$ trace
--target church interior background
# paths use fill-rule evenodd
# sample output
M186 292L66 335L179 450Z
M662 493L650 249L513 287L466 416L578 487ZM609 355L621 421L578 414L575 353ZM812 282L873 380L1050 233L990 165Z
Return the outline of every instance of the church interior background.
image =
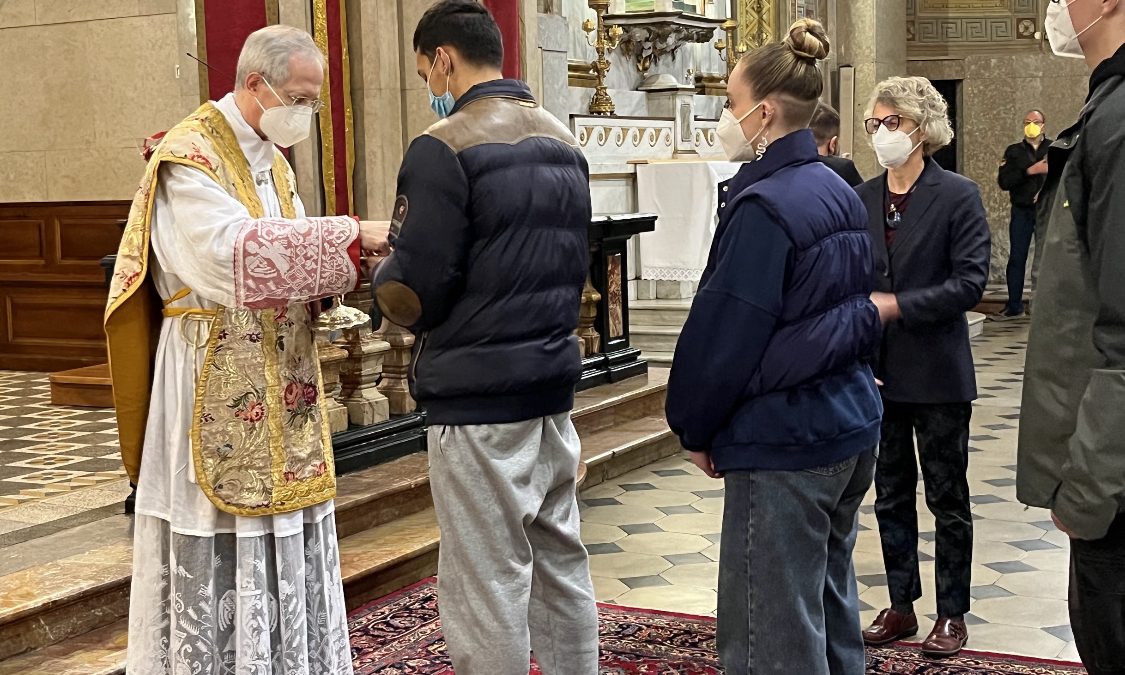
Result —
M131 555L129 517L123 513L130 489L120 462L104 364L105 257L114 251L142 168L140 152L147 138L228 89L242 38L263 24L284 23L308 29L328 56L329 72L315 142L297 145L290 155L308 211L389 219L399 162L407 145L433 121L422 80L415 75L411 35L429 0L82 0L0 0L0 59L7 95L0 98L0 673L123 673ZM739 55L772 40L797 17L811 16L826 24L834 46L824 68L826 99L843 111L841 145L868 179L878 168L862 128L863 109L876 82L892 75L921 75L939 84L956 119L956 148L943 162L980 184L993 231L993 281L1002 281L1007 251L1008 200L995 184L996 166L1029 108L1045 111L1049 135L1074 119L1086 94L1083 64L1053 57L1041 33L1047 0L486 0L501 26L506 48L505 73L528 81L543 106L571 128L590 164L595 220L591 225L592 264L580 328L587 370L575 417L584 445L583 536L590 552L599 600L620 605L705 615L714 614L722 488L686 463L662 416L667 369L706 258L719 182L732 175L715 138L728 70ZM387 324L334 333L320 344L341 475L338 520L346 592L352 609L433 574L439 542L427 481L421 415L405 384L413 336ZM1066 612L1067 538L1053 527L1048 513L1025 509L1014 501L1015 442L1027 324L984 325L983 314L972 314L981 396L974 415L970 474L976 531L971 648L1063 660L1077 660ZM866 622L888 601L871 500L863 507L856 561ZM932 613L933 524L920 496L926 605ZM979 312L999 308L1007 291L992 286ZM371 307L362 290L343 299L363 311Z

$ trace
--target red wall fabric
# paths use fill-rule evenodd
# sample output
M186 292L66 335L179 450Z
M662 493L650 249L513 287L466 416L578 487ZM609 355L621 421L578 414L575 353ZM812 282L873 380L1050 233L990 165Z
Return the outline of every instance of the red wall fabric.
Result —
M211 66L208 77L208 95L211 100L217 100L233 89L238 57L243 44L250 33L267 25L266 0L206 0L203 4L206 55L204 59Z
M521 42L520 29L519 0L482 0L483 4L493 13L501 32L505 53L504 58L503 71L506 78L521 78L520 63Z
M342 40L341 34L343 11L341 0L326 0L328 43L328 63L330 90L329 94L332 120L334 177L335 181L335 215L346 215L352 213L350 201L350 187L351 177L348 167L348 145L349 137L346 128Z

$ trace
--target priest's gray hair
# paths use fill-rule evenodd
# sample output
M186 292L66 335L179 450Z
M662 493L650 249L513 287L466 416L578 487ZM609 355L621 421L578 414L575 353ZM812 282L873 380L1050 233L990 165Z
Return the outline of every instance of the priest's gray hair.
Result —
M918 123L925 138L923 148L926 156L930 156L952 142L954 134L948 115L948 104L927 78L917 77L891 77L877 85L866 109L866 117L870 118L876 105L883 104L893 109L897 113Z
M325 64L324 56L309 33L294 27L283 25L270 25L254 32L246 39L238 60L235 86L236 90L244 88L247 76L254 72L260 73L274 88L280 87L290 79L290 58L297 55L316 61L323 68Z

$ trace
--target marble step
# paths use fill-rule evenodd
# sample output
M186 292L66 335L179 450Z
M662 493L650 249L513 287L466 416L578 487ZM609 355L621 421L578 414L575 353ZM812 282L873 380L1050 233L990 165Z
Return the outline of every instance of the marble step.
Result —
M587 470L582 488L587 489L610 479L676 454L683 451L679 441L671 432L663 415L663 409L659 412L642 418L622 423L600 431L583 439L582 458Z
M608 428L663 412L668 372L656 369L646 375L580 392L576 395L574 412L572 418L584 445L590 435Z
M682 326L685 322L690 311L692 300L646 300L648 301L630 301L629 310L631 332L641 327L660 326Z
M98 629L0 662L0 675L124 675L125 671L128 621L124 618Z
M86 634L127 616L132 556L131 520L124 515L21 544L0 552L0 660ZM625 472L614 467L646 464L646 458L674 454L662 432L652 436L651 421L633 428L630 423L662 414L667 375L658 369L653 374L579 393L575 402L574 421L584 442L597 451L597 463L605 467L587 472L596 481ZM418 454L340 477L336 505L337 529L342 541L360 542L372 532L411 525L409 518L432 508L425 455ZM378 597L433 573L436 556L436 538L420 543L416 554L403 561L393 574L386 573L373 580L354 579L357 598ZM625 435L602 433L615 428Z
M631 323L630 337L631 345L646 354L653 352L674 352L683 326L638 326Z
M986 315L976 312L967 312L966 319L969 325L969 330L970 340L979 337L984 333L986 321Z
M674 352L670 351L666 352L657 351L643 352L643 356L651 365L661 369L665 369L670 368L673 362Z
M37 563L23 568L4 561L10 572L0 577L0 660L89 632L126 616L132 567L132 533L127 516L115 517L97 533L97 538L76 542L62 533L19 545L24 556ZM425 455L417 454L340 477L336 502L337 531L342 541L353 535L390 524L432 506ZM57 548L52 558L44 548Z
M437 553L439 535L433 509L429 508L340 540L341 570L348 611L436 573ZM123 618L108 625L49 646L0 662L0 675L116 675L124 672L128 627L127 619Z

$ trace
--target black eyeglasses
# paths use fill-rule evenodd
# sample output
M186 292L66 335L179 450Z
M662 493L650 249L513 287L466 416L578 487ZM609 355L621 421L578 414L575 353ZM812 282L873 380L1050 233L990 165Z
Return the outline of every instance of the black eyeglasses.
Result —
M897 114L892 114L881 119L872 117L865 120L865 126L866 132L870 135L874 135L880 127L884 126L890 131L896 131L900 127L903 117Z

